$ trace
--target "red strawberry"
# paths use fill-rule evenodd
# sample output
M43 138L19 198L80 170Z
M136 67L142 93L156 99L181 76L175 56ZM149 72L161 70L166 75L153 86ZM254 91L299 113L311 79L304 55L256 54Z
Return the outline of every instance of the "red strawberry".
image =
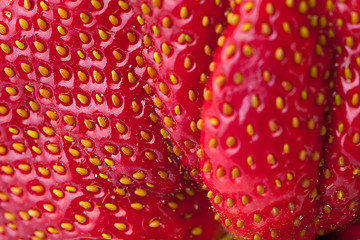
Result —
M325 160L320 181L320 190L323 196L319 204L320 212L318 219L319 229L319 234L323 234L332 230L336 227L343 225L350 221L359 214L360 183L359 178L360 162L359 158L360 152L360 124L359 101L360 87L359 83L360 65L359 51L360 31L359 24L360 5L360 1L337 1L331 8L331 17L335 22L332 30L335 34L335 42L337 49L337 53L336 60L334 64L335 79L331 83L333 90L330 111L330 118L328 138L326 145L326 151Z
M241 1L228 16L229 25L219 43L221 47L215 56L214 69L209 88L204 92L205 98L203 118L204 126L202 141L206 157L201 162L203 177L209 191L208 196L227 227L235 234L246 239L297 238L311 239L316 234L306 228L315 220L315 206L317 194L318 170L322 154L322 140L324 119L323 114L328 98L327 80L329 76L330 57L326 44L327 40L320 27L324 23L317 14L323 10L326 1L281 1L277 2L264 0L262 1Z
M357 222L347 225L340 230L336 232L335 232L326 239L333 240L360 240L360 223L358 220Z
M180 164L176 156L168 153L169 140L163 138L160 132L161 128L150 97L145 94L143 81L146 71L142 54L143 34L135 13L131 6L124 1L95 0L69 1L43 1L20 0L0 2L0 129L0 239L30 238L35 239L105 238L136 239L210 239L219 232L217 223L209 218L212 214L208 209L207 200L179 172ZM177 193L186 191L188 196Z
M174 143L174 151L176 155L181 156L182 163L191 171L191 175L199 179L199 171L197 151L199 147L200 133L198 129L202 124L197 122L200 118L200 111L203 101L202 93L210 71L208 67L212 59L217 40L223 29L223 25L226 21L224 12L228 6L229 2L225 0L195 1L191 0L179 1L170 1L130 0L130 4L139 9L139 13L144 22L143 29L152 40L152 45L143 51L149 76L150 76L147 82L154 92L153 98L159 115L164 127L164 136L169 135Z

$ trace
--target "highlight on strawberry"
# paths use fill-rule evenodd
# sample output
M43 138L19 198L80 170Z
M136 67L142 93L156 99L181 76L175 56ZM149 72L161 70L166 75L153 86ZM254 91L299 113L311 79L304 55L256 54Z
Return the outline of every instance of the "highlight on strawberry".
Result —
M166 240L303 239L359 239L360 157L360 1L353 0L1 0L0 5L0 240L79 239Z

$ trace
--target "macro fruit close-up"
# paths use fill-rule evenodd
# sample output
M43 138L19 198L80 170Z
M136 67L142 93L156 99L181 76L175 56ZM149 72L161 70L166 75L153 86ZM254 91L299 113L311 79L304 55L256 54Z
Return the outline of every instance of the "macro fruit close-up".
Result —
M158 240L247 240L274 239L285 240L360 239L360 65L360 2L356 0L0 0L0 240L85 239Z

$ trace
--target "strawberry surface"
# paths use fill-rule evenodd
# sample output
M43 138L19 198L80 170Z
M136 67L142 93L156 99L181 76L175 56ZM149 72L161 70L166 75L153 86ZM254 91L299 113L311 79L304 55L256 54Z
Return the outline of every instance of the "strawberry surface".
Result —
M137 239L211 239L220 232L219 225L213 220L207 221L212 216L207 200L182 171L177 156L168 151L171 142L161 134L162 128L152 100L147 93L146 79L149 75L141 52L146 44L137 12L125 1L82 0L78 1L41 1L20 0L0 3L0 115L0 239L70 239L74 238Z
M355 218L359 213L360 184L358 175L359 171L359 158L360 150L359 146L360 132L359 95L360 88L359 83L359 55L360 51L358 45L360 38L359 18L360 10L360 3L357 1L336 1L329 8L329 14L334 21L333 28L334 36L334 43L336 50L334 64L334 79L330 85L332 88L332 96L330 104L327 143L326 141L325 162L322 168L320 182L319 186L322 193L322 199L319 203L319 217L318 215L319 234L322 235L334 229L335 227L343 225Z
M202 93L210 72L208 66L212 59L217 40L221 33L226 22L225 13L229 4L229 1L194 1L190 0L184 1L146 1L131 0L130 3L137 9L144 22L142 28L152 40L150 46L142 51L145 59L148 72L150 76L146 83L154 90L151 94L157 108L156 110L164 127L163 132L165 136L170 136L174 145L173 150L176 155L180 157L182 163L189 169L192 176L196 179L200 178L197 152L199 148L200 133L199 128L200 111L203 101Z
M359 240L360 238L360 222L357 220L356 222L349 224L344 227L338 231L333 232L328 238L330 240Z
M327 1L283 1L277 2L265 1L241 1L235 5L233 12L227 15L229 24L224 35L219 41L220 47L213 62L214 71L210 80L209 89L204 91L205 100L203 112L204 129L202 139L205 157L201 162L203 177L209 191L208 195L226 226L237 235L246 239L294 239L298 238L309 239L316 237L314 227L309 228L315 219L319 163L323 156L322 136L326 133L324 125L324 112L328 99L329 68L331 58L327 44L328 40L322 27L324 19L320 17Z

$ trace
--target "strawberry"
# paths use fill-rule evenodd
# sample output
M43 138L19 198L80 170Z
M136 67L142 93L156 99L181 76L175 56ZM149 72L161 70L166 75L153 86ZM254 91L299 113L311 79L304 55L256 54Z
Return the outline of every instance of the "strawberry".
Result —
M338 231L336 231L330 235L327 239L332 240L360 240L360 222L358 221L347 225Z
M201 141L203 145L205 157L200 163L205 184L209 190L208 195L224 224L239 237L247 239L290 239L299 238L310 239L315 236L314 227L307 229L315 219L319 162L323 156L322 136L325 134L324 127L325 120L323 114L327 104L330 57L325 34L321 27L324 19L319 18L327 1L267 1L248 1L236 3L234 10L227 16L229 24L223 37L219 39L220 47L215 56L212 75L208 89L204 91L205 101L203 109L204 130Z
M156 111L162 123L164 136L169 136L174 144L173 150L176 155L180 156L181 162L189 169L192 176L199 180L200 175L197 152L199 148L200 134L199 127L200 111L203 101L203 91L210 71L208 66L212 59L218 37L222 31L226 20L224 13L228 6L229 2L224 0L198 1L169 1L131 0L130 2L139 13L144 23L142 27L143 31L148 33L147 37L152 38L152 44L143 50L149 77L147 83L153 90L152 97L157 107Z
M204 196L185 175L179 174L180 162L174 154L168 152L170 141L161 135L161 127L152 100L146 93L145 77L147 73L142 54L144 34L134 9L127 2L106 0L54 1L14 0L0 3L0 121L0 239L45 239L97 238L140 239L210 239L222 231L214 220L208 221L212 213Z
M325 162L321 172L320 184L320 190L322 194L322 199L319 203L320 212L318 218L319 232L320 236L332 230L337 227L345 224L355 218L359 213L360 184L358 175L360 163L359 159L360 149L360 134L359 94L360 90L359 82L360 64L358 44L360 40L360 28L358 27L360 10L360 3L357 1L337 1L331 6L329 14L336 21L333 25L334 41L337 51L333 70L336 74L334 79L331 84L332 88L332 98L330 104L330 115L328 127L328 139L325 146L326 148Z

